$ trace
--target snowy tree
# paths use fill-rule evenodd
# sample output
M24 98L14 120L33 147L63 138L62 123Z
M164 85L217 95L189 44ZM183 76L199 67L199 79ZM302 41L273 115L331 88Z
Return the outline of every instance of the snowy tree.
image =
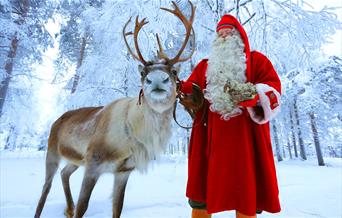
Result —
M67 88L71 90L71 95L76 91L80 77L80 73L79 69L82 65L84 59L86 55L86 49L90 43L91 37L88 32L87 27L82 18L82 12L89 7L93 7L97 8L102 6L103 0L74 1L67 1L65 0L61 2L59 13L63 18L65 20L62 25L60 32L59 44L60 52L60 57L56 60L56 64L58 71L55 80L56 83L60 80L65 80L68 76L68 67L75 65L76 69L74 74L69 83L70 83Z
M39 116L39 110L38 103L33 94L35 91L34 87L36 82L42 80L35 73L31 66L40 62L41 64L43 53L48 47L52 45L52 38L44 26L52 15L54 11L54 4L43 1L36 0L12 1L1 1L0 7L1 15L0 20L1 26L0 35L2 39L1 44L0 59L4 67L0 69L1 80L0 95L0 100L1 138L5 138L5 142L11 142L10 145L4 143L4 147L11 148L18 147L20 143L28 147L27 138L32 138L36 133L35 125L32 125ZM14 143L16 140L9 139L9 137L16 137L20 142Z
M285 99L291 109L290 111L291 127L291 134L293 138L292 144L296 147L296 143L294 135L297 134L297 138L299 142L302 154L307 150L311 153L316 153L319 163L323 165L323 154L321 155L321 150L330 156L340 156L341 152L341 138L338 133L341 120L339 120L339 111L341 110L339 102L341 102L341 90L339 85L340 81L341 67L341 59L337 57L332 57L327 61L323 62L320 66L297 72L291 72L284 77L285 82L283 87L286 91ZM292 128L294 121L297 129ZM300 156L304 159L303 155Z

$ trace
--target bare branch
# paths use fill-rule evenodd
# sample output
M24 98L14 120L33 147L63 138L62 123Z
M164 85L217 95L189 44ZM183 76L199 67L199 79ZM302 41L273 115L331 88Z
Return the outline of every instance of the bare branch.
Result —
M215 31L215 30L208 27L202 24L201 25L201 26L209 31L214 33Z
M247 0L245 1L240 4L239 3L239 7L242 7L253 1L254 0ZM234 7L232 8L227 10L225 13L230 13L236 9L236 7Z
M13 75L11 75L11 79L12 78L23 76L31 79L35 79L41 81L49 81L46 79L44 79L35 75L22 73L17 73Z
M214 10L212 5L210 4L209 0L206 0L207 4L212 11Z
M256 14L257 13L253 13L252 17L251 15L250 17L251 18L249 18L244 22L242 24L243 26L249 22Z

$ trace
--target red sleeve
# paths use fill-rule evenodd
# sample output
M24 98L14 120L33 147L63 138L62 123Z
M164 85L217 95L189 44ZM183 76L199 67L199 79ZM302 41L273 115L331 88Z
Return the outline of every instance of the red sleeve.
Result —
M253 77L252 82L255 84L259 83L266 84L272 87L276 90L277 90L280 95L281 93L281 83L279 78L272 64L268 58L259 52L255 51L253 51L251 55L252 55L252 73Z
M258 94L259 102L257 106L251 104L246 107L248 111L252 120L259 124L263 124L267 122L276 116L280 111L281 82L272 64L268 58L262 54L258 52L254 51L252 54L251 82L255 84ZM262 113L259 112L262 111Z
M257 94L253 99L240 102L238 105L244 107L253 107L257 105L259 98L259 97Z
M204 84L205 82L203 78L204 73L205 74L207 66L207 59L203 59L193 70L191 74L187 80L183 81L181 81L181 91L186 94L188 94L192 92L192 84L194 83L201 87L201 89L203 89L205 84Z

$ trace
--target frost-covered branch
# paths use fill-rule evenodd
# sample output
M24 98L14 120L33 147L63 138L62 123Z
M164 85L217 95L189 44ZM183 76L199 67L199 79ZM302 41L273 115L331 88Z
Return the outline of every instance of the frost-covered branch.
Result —
M244 2L240 3L240 1L238 1L238 5L237 3L234 7L230 7L232 8L226 10L225 13L230 13L234 11L235 10L239 9L240 7L244 7L249 3L253 1L254 0L245 0Z
M243 26L249 22L250 22L251 18L252 20L253 18L256 14L257 13L253 13L247 20L242 23Z

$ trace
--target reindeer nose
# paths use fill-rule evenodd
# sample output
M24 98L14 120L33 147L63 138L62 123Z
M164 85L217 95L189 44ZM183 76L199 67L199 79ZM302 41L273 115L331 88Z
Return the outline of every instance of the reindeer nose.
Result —
M159 79L153 83L153 89L163 89L166 88L162 85L166 84L163 82L166 80Z

